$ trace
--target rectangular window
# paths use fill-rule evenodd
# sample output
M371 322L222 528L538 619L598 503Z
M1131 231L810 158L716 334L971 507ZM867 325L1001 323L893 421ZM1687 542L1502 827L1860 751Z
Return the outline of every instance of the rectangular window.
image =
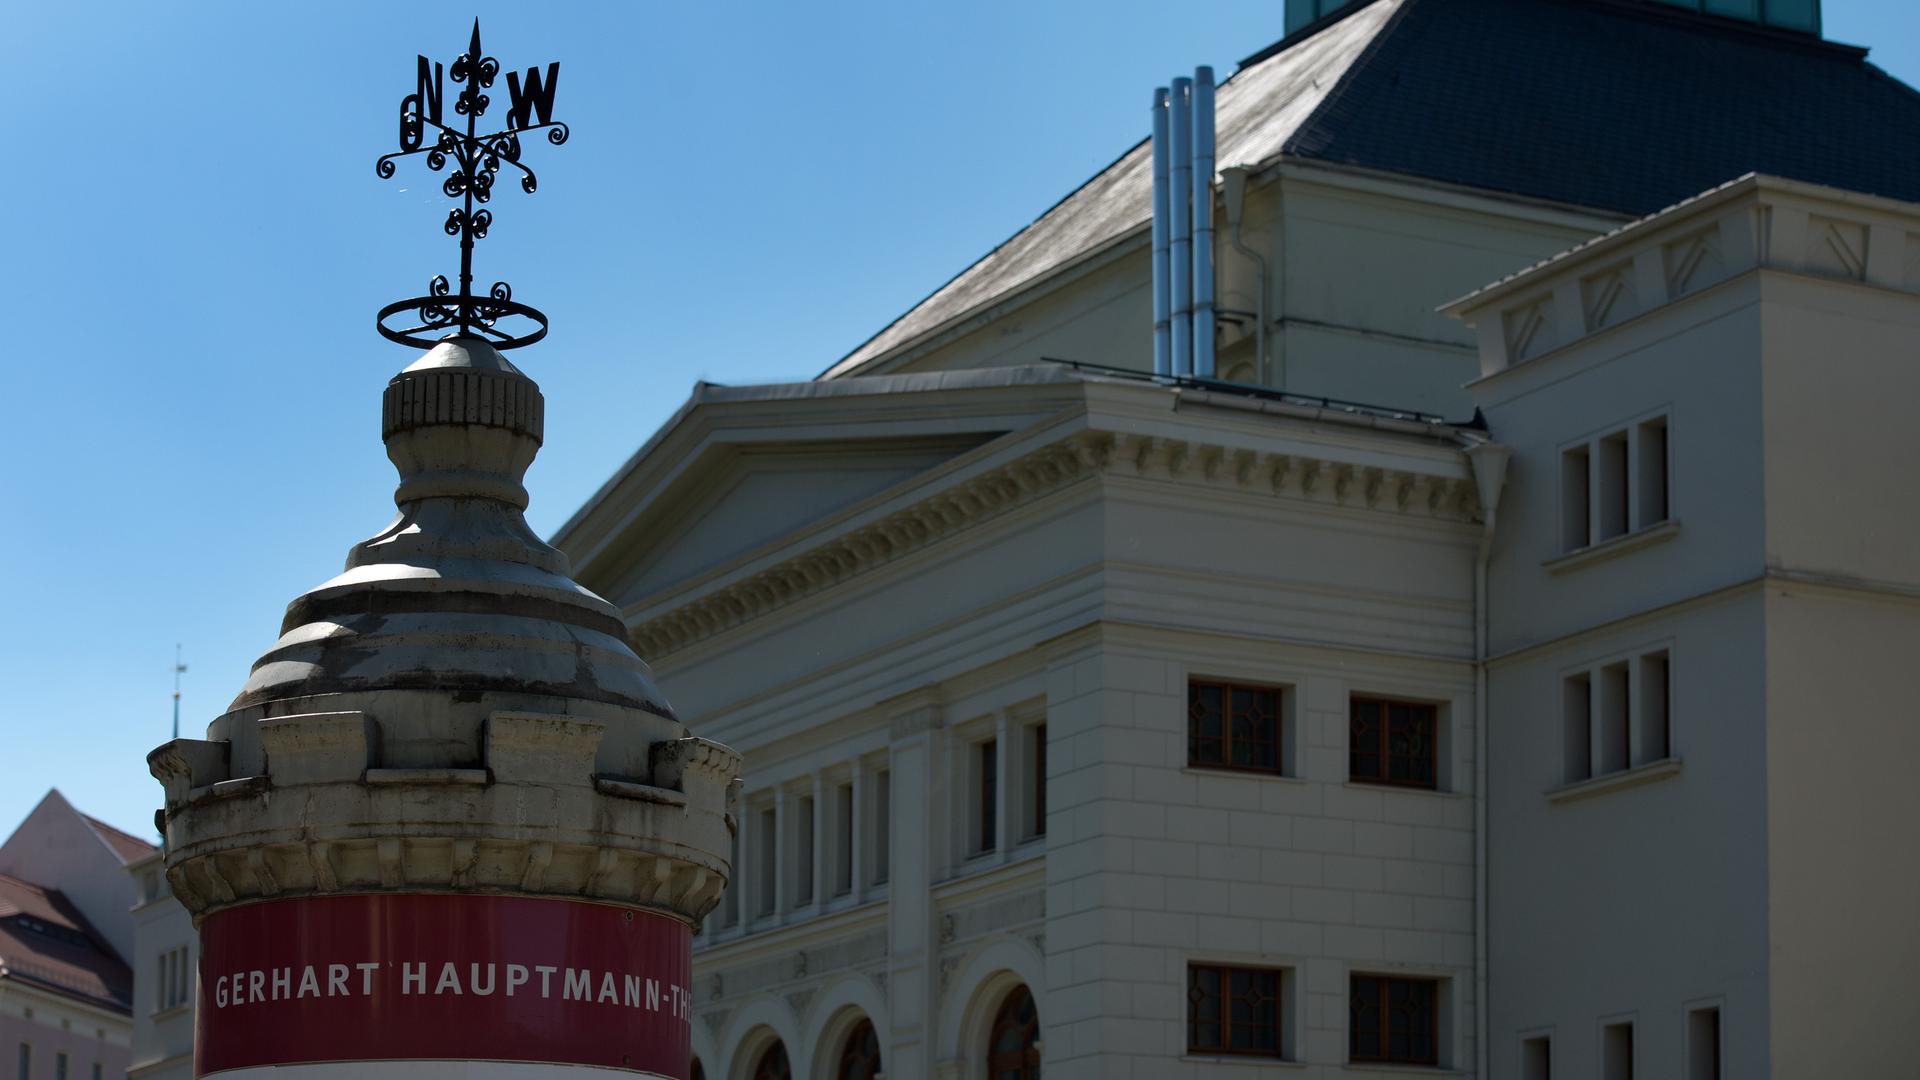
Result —
M998 743L996 739L989 739L975 745L976 763L977 836L974 851L978 853L990 852L997 849L997 834L999 791L998 776Z
M1564 678L1563 701L1564 774L1568 784L1664 760L1672 755L1670 730L1671 654L1664 648L1617 660Z
M1572 551L1589 545L1592 541L1590 530L1589 466L1590 458L1588 448L1584 445L1563 451L1561 487L1562 499L1562 549Z
M1667 421L1664 416L1639 424L1638 467L1637 483L1638 513L1637 527L1644 528L1667 520L1669 516L1668 493L1668 470Z
M1548 1036L1537 1036L1524 1039L1521 1046L1521 1080L1551 1080L1552 1074L1551 1041Z
M32 1060L32 1050L30 1044L23 1042L18 1045L17 1066L17 1080L30 1080Z
M58 1052L55 1057L54 1080L68 1080L69 1059L67 1054L63 1052Z
M854 796L852 783L836 785L834 796L834 864L833 891L836 896L850 894L853 884L854 816Z
M1030 727L1032 752L1029 759L1032 763L1030 797L1033 818L1029 834L1036 837L1045 837L1047 828L1047 725L1042 723Z
M1722 1080L1721 1046L1721 1021L1719 1007L1709 1007L1689 1010L1687 1026L1687 1080Z
M1591 750L1592 704L1591 677L1583 672L1564 679L1563 691L1564 780L1571 784L1593 776Z
M1438 706L1428 704L1355 697L1350 702L1350 776L1352 780L1432 789L1437 787Z
M743 825L736 817L734 832L730 840L730 861L731 875L724 893L720 925L727 928L738 925L741 913L740 898L745 867L741 863L741 845L739 832Z
M1188 690L1189 766L1233 769L1278 773L1282 770L1281 737L1282 689L1214 681L1190 680Z
M1668 653L1661 651L1641 656L1640 711L1640 750L1636 765L1661 760L1670 756L1669 719Z
M1634 1032L1632 1022L1609 1023L1603 1028L1601 1044L1601 1080L1634 1080Z
M91 1080L103 1080L103 1064L96 1062L91 1066Z
M1561 452L1561 550L1571 552L1659 524L1671 518L1669 471L1669 419L1662 415L1609 432Z
M1360 1062L1434 1066L1438 1064L1438 1013L1439 981L1353 974L1350 987L1350 1060Z
M755 885L755 914L762 917L774 915L776 908L777 848L777 817L774 808L759 810L756 840L757 869Z
M1597 740L1593 753L1596 774L1612 773L1628 768L1630 761L1630 740L1629 717L1630 683L1629 665L1625 662L1604 666L1600 671L1600 692Z
M1275 969L1246 968L1206 964L1188 965L1188 1052L1199 1054L1236 1054L1278 1057L1283 1055L1281 1022L1282 972Z
M889 880L890 868L890 845L891 823L890 800L891 795L890 770L882 769L875 775L874 812L875 844L872 863L874 884L884 884Z
M815 800L810 796L801 796L795 802L795 846L793 904L796 908L810 904L814 898L815 862Z

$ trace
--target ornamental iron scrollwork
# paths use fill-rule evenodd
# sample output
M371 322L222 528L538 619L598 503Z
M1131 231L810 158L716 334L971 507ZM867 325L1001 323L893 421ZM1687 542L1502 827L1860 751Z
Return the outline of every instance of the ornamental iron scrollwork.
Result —
M567 125L552 118L559 63L504 73L508 95L506 129L480 135L478 122L493 102L488 92L502 73L499 62L483 51L477 19L466 51L448 67L417 56L415 90L401 99L397 150L376 160L376 173L382 180L394 177L399 160L422 155L430 172L447 172L440 189L447 197L461 200L442 223L445 234L459 238L461 254L458 292L444 274L432 278L426 295L399 300L379 310L377 330L390 341L429 349L448 333L484 337L501 350L529 345L546 335L549 321L541 311L513 299L510 285L497 281L482 296L474 292L472 267L474 243L487 237L494 218L487 208L502 168L517 176L521 190L532 195L538 188L537 174L522 160L523 136L541 131L549 145L564 145L571 135ZM446 124L445 78L449 76L459 89L452 103L454 114L465 119L464 132ZM389 319L410 313L415 325L389 325Z

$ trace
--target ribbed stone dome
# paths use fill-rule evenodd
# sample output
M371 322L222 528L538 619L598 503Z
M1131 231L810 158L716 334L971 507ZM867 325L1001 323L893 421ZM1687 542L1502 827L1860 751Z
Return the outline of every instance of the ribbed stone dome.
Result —
M538 387L484 340L456 336L443 341L390 381L383 398L383 439L400 476L397 517L385 530L352 548L345 572L291 602L279 641L259 659L231 711L322 695L427 690L453 698L480 693L569 700L638 709L669 719L674 715L629 643L617 609L571 579L567 558L531 532L522 515L528 497L521 481L541 445L544 401Z

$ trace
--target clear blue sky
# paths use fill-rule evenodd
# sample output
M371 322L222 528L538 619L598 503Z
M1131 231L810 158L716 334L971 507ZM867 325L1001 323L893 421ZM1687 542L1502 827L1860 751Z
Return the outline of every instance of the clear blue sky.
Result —
M451 61L478 11L489 51L510 68L562 61L557 114L574 129L567 147L531 146L541 192L502 191L476 269L482 283L501 276L555 320L549 341L517 355L548 396L548 443L529 477L534 528L548 535L682 402L695 379L737 384L810 378L1140 139L1152 87L1203 62L1222 72L1282 35L1281 0L1223 0L1205 6L1108 0L958 3L758 4L11 4L0 54L11 98L0 114L0 207L6 215L0 289L13 331L4 351L11 464L0 477L0 674L4 679L0 831L9 830L50 785L105 820L146 835L160 795L143 755L168 737L173 644L187 648L182 733L198 735L243 683L252 660L274 640L285 603L338 571L348 548L391 518L393 474L377 438L380 388L412 355L372 334L373 311L457 267L455 246L438 229L449 203L417 160L383 183L372 162L389 149L416 51ZM1920 9L1908 0L1825 0L1827 37L1874 47L1874 61L1910 83L1920 81Z

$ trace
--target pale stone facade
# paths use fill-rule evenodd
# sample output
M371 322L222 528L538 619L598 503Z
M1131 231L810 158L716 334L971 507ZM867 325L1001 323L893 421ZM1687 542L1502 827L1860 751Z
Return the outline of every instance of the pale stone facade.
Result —
M173 896L165 875L164 858L159 851L127 867L136 888L132 910L134 987L130 1080L189 1080L191 1076L199 960L198 936L188 912ZM174 974L176 965L184 975Z
M1016 985L1035 996L1049 1077L1243 1076L1254 1061L1188 1051L1186 980L1192 964L1247 965L1281 972L1281 1057L1305 1075L1399 1075L1348 1059L1352 978L1408 975L1438 986L1438 1070L1494 1077L1799 1076L1844 1060L1847 1076L1898 1074L1899 976L1920 954L1903 914L1920 900L1920 873L1884 859L1920 806L1894 773L1919 750L1897 704L1902 657L1920 646L1920 576L1897 486L1911 347L1920 334L1920 207L1759 177L1731 185L1471 296L1451 310L1477 326L1486 429L1046 367L991 368L740 389L705 387L561 535L584 580L613 599L695 729L745 751L738 888L708 921L697 952L695 1045L705 1076L744 1080L777 1039L799 1077L834 1078L842 1046L863 1019L881 1034L888 1076L984 1077L993 1014ZM1282 776L1190 766L1187 685L1197 678L1282 688ZM1441 725L1435 790L1394 789L1350 778L1349 704L1363 694L1434 703ZM1877 987L1873 1007L1842 990ZM1830 918L1836 893L1855 917Z

